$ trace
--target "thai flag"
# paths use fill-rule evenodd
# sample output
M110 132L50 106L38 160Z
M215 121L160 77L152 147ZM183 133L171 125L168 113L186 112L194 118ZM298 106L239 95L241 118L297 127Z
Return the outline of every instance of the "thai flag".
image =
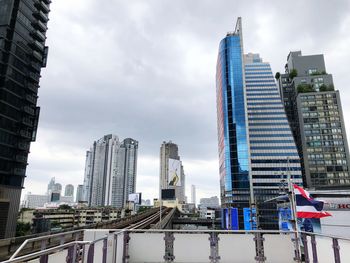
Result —
M331 216L331 214L327 212L323 211L322 212L324 203L323 201L314 200L307 191L297 185L293 184L294 192L296 200L296 207L297 217L300 218L320 218L324 217Z

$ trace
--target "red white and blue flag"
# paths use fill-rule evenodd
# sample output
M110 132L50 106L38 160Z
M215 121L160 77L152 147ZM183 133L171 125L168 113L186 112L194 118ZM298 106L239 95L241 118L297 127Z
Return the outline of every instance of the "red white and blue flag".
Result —
M325 202L313 199L307 191L297 185L293 184L294 191L296 202L296 208L297 218L320 218L324 217L331 216L331 214L327 212L323 211L322 212L324 203Z

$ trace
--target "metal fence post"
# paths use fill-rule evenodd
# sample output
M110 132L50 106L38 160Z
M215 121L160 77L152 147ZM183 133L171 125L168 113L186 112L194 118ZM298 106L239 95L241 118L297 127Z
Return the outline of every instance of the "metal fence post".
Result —
M171 232L166 232L163 234L165 234L164 238L165 244L165 254L163 258L164 258L165 262L173 262L175 258L174 253L174 242L175 238L173 233Z
M218 243L220 239L219 238L217 233L213 232L211 233L210 234L209 240L210 242L210 254L209 258L211 263L218 263L220 259L219 252L219 248Z
M93 263L94 261L94 244L90 244L88 251L87 259L87 263Z
M307 236L304 232L303 234L302 232L301 237L304 249L304 259L305 263L310 263L309 253L308 249Z
M129 256L128 252L129 248L129 241L130 239L129 232L125 231L124 233L124 237L122 238L124 238L123 249L123 263L128 263L129 261Z
M265 240L260 232L256 232L253 240L255 241L256 249L256 253L255 260L260 263L264 263L266 259L266 257L264 255L264 245L263 247L264 240Z
M318 263L317 250L317 245L315 235L311 235L312 252L313 256L313 263Z
M334 238L333 239L333 245L334 255L334 259L335 263L339 263L341 262L340 259L340 247L338 241L338 239Z
M66 261L67 263L71 263L75 262L73 260L74 255L73 257L74 253L74 246L70 246L68 249L67 258L66 256Z
M41 256L40 257L40 263L47 263L48 261L48 255L46 254ZM46 248L46 240L42 240L41 243L41 250L45 250Z
M103 249L102 247L103 254L102 263L106 263L107 261L107 239L106 237L103 241Z

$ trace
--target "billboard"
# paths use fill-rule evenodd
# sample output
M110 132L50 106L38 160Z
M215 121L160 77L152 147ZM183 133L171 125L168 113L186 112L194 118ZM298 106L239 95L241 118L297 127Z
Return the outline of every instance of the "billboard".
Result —
M243 208L244 225L244 229L247 230L256 230L257 228L257 224L256 209L254 208L245 207L247 208Z
M318 218L298 218L297 221L298 225L298 229L301 231L320 233L321 233L321 228L320 219ZM279 219L279 227L281 231L293 231L293 227L291 223L292 215L291 209L288 207L282 207L278 209Z
M135 204L141 204L141 193L131 193L130 195L129 193L128 200L129 202L133 202Z
M162 189L161 192L161 199L164 200L175 200L175 189Z
M168 163L168 185L171 186L181 186L181 161L174 159L169 158Z
M238 208L223 208L221 213L221 227L222 229L231 230L239 230L239 229Z

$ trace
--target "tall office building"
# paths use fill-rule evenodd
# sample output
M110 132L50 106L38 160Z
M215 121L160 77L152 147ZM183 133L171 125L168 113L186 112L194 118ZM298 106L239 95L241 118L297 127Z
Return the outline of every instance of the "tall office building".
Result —
M285 74L277 75L280 91L288 118L298 149L299 154L302 162L304 185L309 188L324 189L350 189L349 161L349 153L344 121L339 92L334 87L332 75L327 73L323 55L311 55L303 56L301 51L289 53L285 67Z
M185 176L184 171L180 157L178 153L178 146L170 141L166 142L164 141L160 148L160 194L162 189L175 189L175 196L179 202L185 203L186 200L185 195Z
M55 184L55 177L52 177L49 183L47 188L47 192L52 191Z
M35 141L39 115L39 107L37 107L37 97L41 68L46 66L48 49L45 45L50 0L35 1L31 0L0 0L0 114L1 118L0 135L0 238L15 236L16 219L27 166L27 159L31 141Z
M65 187L65 196L73 196L74 194L74 186L71 184L67 184Z
M122 143L120 143L118 137L114 135L107 135L94 143L90 150L86 155L86 161L84 181L84 200L86 200L90 206L108 206L110 205L119 208L124 207L127 201L128 195L135 192L136 184L137 162L138 142L130 138L125 139Z
M250 54L244 55L242 33L241 19L239 18L234 32L230 32L220 43L217 65L216 84L217 96L218 132L219 164L221 197L221 206L226 207L233 207L238 209L239 229L244 228L244 208L257 207L260 227L267 229L273 229L278 228L277 208L275 203L263 202L278 195L282 178L290 174L295 183L302 184L300 162L297 150L269 63L262 61L258 54Z
M195 185L191 185L191 203L196 204L196 189Z

